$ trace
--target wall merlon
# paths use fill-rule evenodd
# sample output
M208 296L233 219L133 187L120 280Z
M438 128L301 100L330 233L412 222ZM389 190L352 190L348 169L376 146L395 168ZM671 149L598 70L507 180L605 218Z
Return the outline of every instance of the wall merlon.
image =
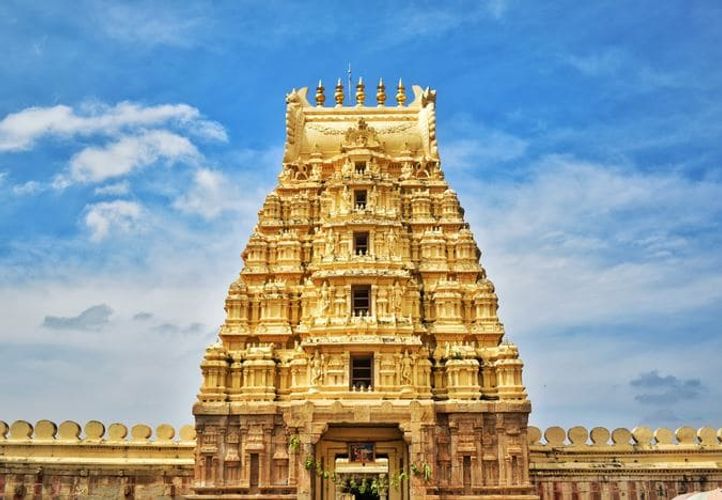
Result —
M157 426L154 433L151 426L144 424L135 424L129 430L126 425L119 423L112 423L107 427L101 422L94 420L88 421L83 427L75 421L64 421L58 425L48 420L39 420L34 426L25 420L17 420L10 425L0 420L0 445L17 444L55 444L59 445L76 444L106 444L120 446L124 445L181 446L193 447L195 443L195 428L191 425L183 425L177 433L174 427L168 424L161 424Z
M631 430L624 428L617 428L611 431L603 427L596 427L588 431L584 426L576 426L566 430L557 426L553 426L546 429L543 434L539 428L529 425L528 432L528 441L531 448L536 449L564 448L571 449L595 449L608 448L641 450L646 449L671 449L682 450L697 449L701 450L709 448L722 450L722 428L716 430L710 427L702 427L698 429L687 426L680 427L674 431L663 427L654 430L646 426L639 426Z

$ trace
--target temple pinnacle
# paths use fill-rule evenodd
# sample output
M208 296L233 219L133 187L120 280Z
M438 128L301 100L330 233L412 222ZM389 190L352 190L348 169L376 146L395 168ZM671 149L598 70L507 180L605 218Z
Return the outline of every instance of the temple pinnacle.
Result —
M365 99L365 86L362 77L360 77L356 86L356 106L363 106Z
M386 99L385 86L381 77L377 86L377 91L376 95L377 105L380 106L384 106L385 104Z
M334 96L337 108L343 105L344 97L344 88L340 77L338 80L335 89Z
M324 88L321 80L319 80L318 85L316 89L315 97L316 105L320 107L324 105L325 101L325 99Z
M406 100L406 94L404 85L401 78L400 78L398 83L397 90L396 98L398 106L402 106L405 104Z

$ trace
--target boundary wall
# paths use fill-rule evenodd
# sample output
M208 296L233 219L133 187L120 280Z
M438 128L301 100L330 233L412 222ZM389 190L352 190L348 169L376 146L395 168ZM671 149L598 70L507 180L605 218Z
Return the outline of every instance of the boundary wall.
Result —
M16 421L9 426L4 422L0 422L0 499L62 498L123 499L175 498L190 492L193 478L195 435L193 426L183 426L176 437L176 430L168 424L158 425L155 430L142 423L129 428L116 422L106 428L100 421L88 421L83 428L76 422L66 421L59 425L47 420L40 420L34 426L24 421Z
M632 429L618 428L611 431L600 426L589 431L579 425L566 431L560 427L550 427L542 433L540 429L530 426L528 432L530 459L530 475L537 488L537 492L543 500L651 500L671 499L677 495L690 492L711 490L722 486L722 429L681 427L674 431L667 428L652 429L644 426Z
M97 421L89 421L82 427L76 422L66 421L58 425L47 420L40 420L34 426L22 420L8 425L0 420L0 499L40 498L89 498L93 499L128 498L137 499L178 498L191 492L194 470L195 430L187 424L177 431L168 424L158 425L154 430L144 423L129 427L116 423L107 426ZM679 494L722 487L722 429L681 427L675 431L665 428L653 430L647 427L609 429L597 427L590 431L580 426L569 428L551 427L543 431L531 425L528 429L530 460L530 477L542 500L668 500Z

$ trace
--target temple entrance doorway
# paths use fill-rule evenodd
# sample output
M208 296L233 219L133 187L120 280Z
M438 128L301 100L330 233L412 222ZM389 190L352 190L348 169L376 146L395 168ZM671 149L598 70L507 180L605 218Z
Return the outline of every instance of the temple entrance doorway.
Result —
M314 498L318 500L409 500L409 479L404 471L408 470L408 448L397 425L378 426L334 425L329 427L316 445L316 474Z

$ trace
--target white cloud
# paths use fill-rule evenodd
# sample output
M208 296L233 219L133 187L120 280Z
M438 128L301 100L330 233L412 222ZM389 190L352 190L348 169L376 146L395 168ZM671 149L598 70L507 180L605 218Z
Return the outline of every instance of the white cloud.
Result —
M198 215L208 220L213 219L225 212L244 212L254 214L262 202L263 197L266 193L261 186L256 185L254 190L249 189L250 186L256 184L252 178L248 176L238 179L238 183L234 182L221 172L207 168L200 168L194 173L193 182L188 191L175 199L172 206L180 212Z
M154 5L150 6L126 5L114 3L108 4L104 3L98 13L101 28L107 36L117 40L146 46L151 45L158 45L176 47L189 47L195 45L198 37L211 20L205 17L206 9L201 9L196 6L169 4L172 8L165 5L161 7Z
M194 145L185 137L163 130L154 130L144 132L138 135L121 137L118 141L102 147L87 147L71 158L69 176L62 174L56 183L62 187L63 181L70 182L101 182L107 179L125 175L136 169L141 168L162 160L172 163L179 161L192 161L199 158L200 154Z
M193 185L189 191L175 200L173 204L174 208L185 213L197 214L207 219L212 219L225 210L233 207L235 193L231 192L228 181L221 172L204 168L200 168L195 172Z
M91 240L97 242L104 240L110 234L111 230L123 232L128 232L139 227L143 213L143 209L141 205L135 202L122 200L115 200L108 202L103 202L92 204L87 206L84 221L91 233Z
M452 5L439 2L426 5L422 8L416 5L402 9L397 16L389 18L393 26L386 30L385 36L392 42L398 42L413 38L432 36L440 36L465 26L477 24L489 20L496 22L501 21L508 11L511 0L471 0ZM398 20L402 18L403 22L399 24Z
M68 138L77 136L102 135L115 136L128 131L163 126L175 126L206 139L222 141L228 140L224 128L218 123L204 119L197 108L184 104L165 104L154 106L144 106L130 102L122 102L112 106L101 103L85 103L77 110L64 104L50 107L31 107L5 116L0 122L0 151L17 151L29 149L39 139L50 136Z
M13 186L13 193L18 196L31 195L36 194L44 190L46 186L36 181L31 180L21 184Z
M521 158L526 154L529 144L527 140L504 131L490 127L467 114L462 113L451 117L446 134L448 138L442 141L441 154L445 170L464 169L475 169Z
M705 238L712 238L722 216L722 184L710 181L694 181L675 174L651 174L635 173L619 168L556 157L535 165L533 173L522 180L481 182L465 177L455 183L484 254L483 260L500 291L503 318L512 333L525 336L546 328L563 328L609 321L635 320L648 315L678 314L722 300L722 259Z
M483 165L514 160L523 156L527 148L527 141L501 131L489 130L479 138L459 139L448 141L443 148L443 154L444 162L447 168L477 168Z
M611 47L583 55L569 54L562 57L563 62L571 66L585 76L594 77L614 77L614 85L621 85L634 92L663 88L690 87L697 87L701 83L687 78L683 73L663 71L650 66L647 61L640 60L624 50L617 47Z
M96 188L95 187L94 194L99 196L106 195L112 195L116 196L123 195L127 194L130 190L130 185L128 181L122 181L120 182L107 184Z
M566 62L580 72L588 76L599 76L616 74L626 63L627 56L621 51L617 49L607 49L607 50L583 56L573 55L566 56Z

